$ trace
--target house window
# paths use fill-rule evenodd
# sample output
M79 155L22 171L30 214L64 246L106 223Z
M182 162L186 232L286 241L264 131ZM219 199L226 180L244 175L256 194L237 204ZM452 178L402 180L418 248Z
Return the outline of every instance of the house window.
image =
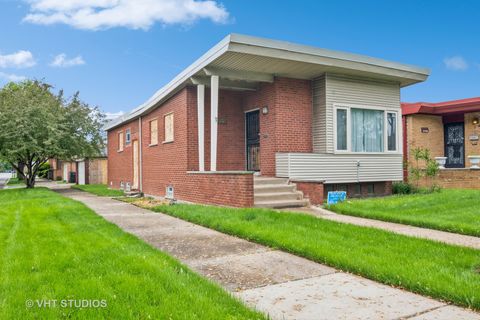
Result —
M336 112L336 121L337 129L336 134L337 132L336 146L337 150L342 151L346 151L347 149L347 109L342 109L338 108Z
M383 152L384 148L384 112L379 110L360 109L352 108L351 111L351 124L352 146L352 152Z
M129 129L127 129L125 133L125 141L127 145L130 144L131 140L131 130Z
M165 135L164 142L170 142L174 141L174 114L172 113L165 115L164 120Z
M367 194L369 195L373 195L375 192L374 184L373 183L369 183L368 185L367 183Z
M156 119L151 121L150 122L150 145L157 145L158 143L158 123Z
M361 184L359 183L357 184L355 184L354 189L354 195L359 196L361 195Z
M391 112L387 112L387 150L390 151L396 151L397 149L397 113Z
M124 139L123 132L119 132L118 135L118 151L123 151L124 147Z
M341 106L335 108L335 150L340 151L361 152L366 153L371 152L398 151L398 119L397 112L393 112L380 109Z

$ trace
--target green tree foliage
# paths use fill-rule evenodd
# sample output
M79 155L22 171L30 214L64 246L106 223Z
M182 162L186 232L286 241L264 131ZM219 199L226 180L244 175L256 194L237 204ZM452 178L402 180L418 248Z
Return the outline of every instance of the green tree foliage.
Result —
M0 90L0 161L8 162L18 173L18 177L24 180L28 189L35 186L35 178L40 167L51 158L71 159L77 157L86 157L100 154L104 144L101 133L101 129L104 123L104 116L97 107L91 107L79 99L78 92L70 99L65 99L61 90L59 94L54 94L50 85L41 81L33 80L28 80L18 83L9 83Z
M430 151L425 148L415 148L411 150L415 162L411 164L410 169L410 173L411 177L416 183L417 190L419 185L419 180L424 176L427 180L430 179L430 187L432 190L436 189L434 181L436 176L438 175L439 169L437 162L431 158ZM421 166L420 163L423 159L424 167Z

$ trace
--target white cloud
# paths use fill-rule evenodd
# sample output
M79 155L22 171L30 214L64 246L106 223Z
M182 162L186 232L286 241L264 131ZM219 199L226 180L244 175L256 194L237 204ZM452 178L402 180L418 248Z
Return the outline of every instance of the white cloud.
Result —
M228 11L219 3L215 0L82 0L27 0L30 4L30 13L22 20L32 23L46 25L61 23L69 25L79 29L96 30L117 27L122 27L147 30L157 22L165 25L176 24L190 24L200 19L208 19L217 23L225 23L229 17Z
M71 67L85 64L85 62L81 56L77 56L73 58L69 59L67 58L66 54L62 53L57 55L50 64L50 66L57 67L62 67L66 68L67 67Z
M11 82L16 82L25 80L26 78L26 77L14 74L4 73L5 72L0 72L0 79L6 80L8 82L13 81Z
M448 57L443 60L444 63L447 69L455 71L463 71L468 69L468 64L465 59L461 56L456 56Z
M105 113L106 119L107 120L111 120L121 116L125 114L123 111L118 111L120 112L107 112Z
M14 53L5 55L0 55L0 68L25 68L34 66L36 63L32 53L29 51L21 50Z

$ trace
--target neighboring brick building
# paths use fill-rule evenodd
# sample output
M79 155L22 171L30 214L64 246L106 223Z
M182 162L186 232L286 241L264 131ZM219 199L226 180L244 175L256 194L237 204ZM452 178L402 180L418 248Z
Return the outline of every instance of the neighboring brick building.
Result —
M99 157L92 157L84 159L66 161L57 159L50 159L49 161L51 168L51 174L49 178L56 180L80 184L108 184L107 175L107 158L103 156Z
M172 197L187 201L235 206L264 206L277 207L306 204L305 197L312 203L322 203L325 190L347 189L351 195L386 194L391 193L391 181L402 180L402 162L399 88L426 80L428 74L427 70L371 58L270 40L231 34L223 40L159 91L143 105L108 125L108 182L111 188L128 187L139 190L148 195Z
M472 156L480 156L480 97L436 103L402 103L402 109L404 128L404 153L405 161L411 164L414 160L412 153L413 148L427 148L431 154L439 162L445 161L445 169L441 169L440 173L435 182L441 186L451 188L480 188L480 173L470 162ZM421 184L426 185L431 182L422 179Z

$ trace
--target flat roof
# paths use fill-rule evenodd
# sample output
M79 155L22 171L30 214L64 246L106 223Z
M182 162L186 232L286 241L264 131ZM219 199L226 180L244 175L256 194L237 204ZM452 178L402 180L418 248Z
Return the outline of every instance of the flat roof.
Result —
M150 99L130 112L113 120L105 126L106 130L110 130L114 128L148 113L187 85L192 84L192 77L205 75L204 68L211 67L217 69L250 73L260 73L275 76L303 79L314 79L325 73L336 73L396 82L402 87L425 81L430 73L429 69L414 66L361 55L325 49L282 41L237 34L230 34L223 39L154 94Z
M480 111L480 97L473 97L464 99L454 100L434 103L426 102L404 103L401 104L402 110L402 115L421 114L442 115L447 114L460 113L473 112Z

